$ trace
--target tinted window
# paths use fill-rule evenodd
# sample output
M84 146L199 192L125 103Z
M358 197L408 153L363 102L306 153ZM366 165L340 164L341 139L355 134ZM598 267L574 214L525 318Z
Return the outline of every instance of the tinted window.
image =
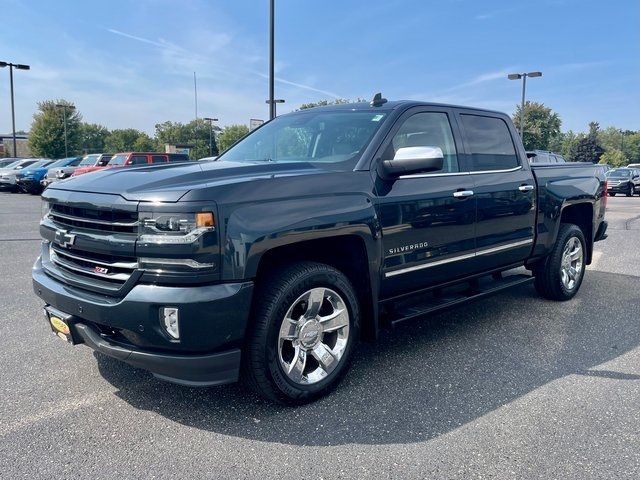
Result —
M166 163L166 157L162 155L153 155L152 158L152 163L156 164L157 163Z
M172 162L185 162L189 161L189 159L187 155L181 154L175 154L173 155L169 155L169 161Z
M470 156L470 171L484 171L516 168L519 164L514 145L506 123L502 119L496 118L462 114L461 118L466 138ZM537 158L536 163L543 161Z
M391 143L386 150L384 155L385 159L392 159L399 148L408 147L438 147L442 150L444 157L443 170L431 173L455 172L459 171L456 148L447 114L440 112L426 112L424 113L417 113L406 119L393 138Z
M145 155L133 155L131 159L130 164L132 165L136 165L147 164L147 156Z

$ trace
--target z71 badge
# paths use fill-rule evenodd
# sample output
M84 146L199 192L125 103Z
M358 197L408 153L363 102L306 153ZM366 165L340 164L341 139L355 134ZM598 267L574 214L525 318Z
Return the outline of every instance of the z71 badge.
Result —
M419 243L405 245L388 249L388 254L393 255L407 253L419 249L428 248L428 242L421 242Z

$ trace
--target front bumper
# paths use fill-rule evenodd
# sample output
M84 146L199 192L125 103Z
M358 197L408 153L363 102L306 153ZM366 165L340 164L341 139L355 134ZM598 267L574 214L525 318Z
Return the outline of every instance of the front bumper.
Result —
M16 182L17 186L26 191L38 191L42 189L41 182L35 179L26 178L24 179L17 179Z
M183 287L137 284L122 298L105 296L70 286L48 276L38 258L32 272L33 284L36 293L46 304L72 316L70 323L75 337L93 349L137 367L145 369L162 379L182 384L204 386L235 382L238 378L242 346L249 315L253 286L252 282ZM164 331L160 323L159 312L163 306L178 307L180 312L180 341L172 340Z
M611 193L629 193L631 189L631 185L627 183L623 184L622 184L614 186L608 185L607 191Z

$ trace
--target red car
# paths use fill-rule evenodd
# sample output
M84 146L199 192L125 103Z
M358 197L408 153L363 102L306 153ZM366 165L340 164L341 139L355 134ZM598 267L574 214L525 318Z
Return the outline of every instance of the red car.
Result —
M90 166L76 169L71 176L76 176L95 171L101 170L107 168L117 168L136 165L146 165L171 162L186 162L190 160L186 154L147 152L126 152L122 153L118 153L112 156L108 164L101 166Z

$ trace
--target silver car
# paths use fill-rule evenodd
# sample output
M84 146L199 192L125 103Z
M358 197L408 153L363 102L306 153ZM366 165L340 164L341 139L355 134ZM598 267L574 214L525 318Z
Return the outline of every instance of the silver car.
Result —
M27 167L34 168L43 167L53 162L49 159L39 159L30 159L18 160L10 164L4 168L0 169L0 190L4 190L17 191L18 189L16 182L16 175L23 169Z

